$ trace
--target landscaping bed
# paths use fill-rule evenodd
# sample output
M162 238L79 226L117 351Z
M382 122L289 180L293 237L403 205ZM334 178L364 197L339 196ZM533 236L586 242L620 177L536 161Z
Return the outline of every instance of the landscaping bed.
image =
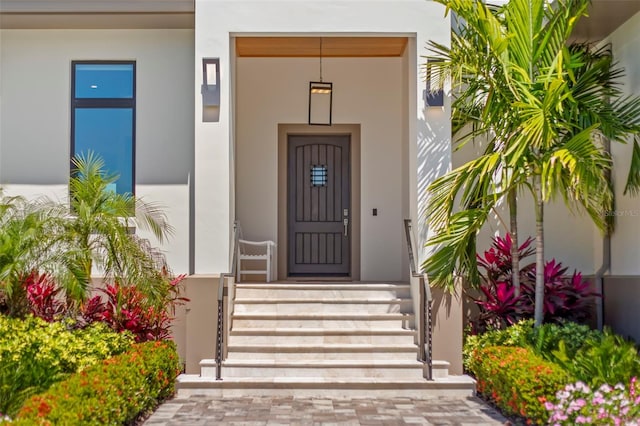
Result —
M479 298L472 298L480 311L470 325L470 334L466 336L463 352L464 368L477 379L479 394L513 419L515 423L565 425L587 424L608 425L640 425L640 392L635 379L640 376L640 358L636 344L606 329L601 332L579 323L589 320L597 295L577 271L567 276L567 269L554 259L544 264L544 294L543 305L544 323L534 328L534 281L536 266L524 263L519 272L520 287L518 292L513 284L511 238L496 237L491 248L477 257L479 269L483 271ZM532 240L528 239L516 250L521 261L533 252L528 248Z
M119 425L132 423L174 392L174 381L180 369L175 346L169 339L175 307L187 301L180 294L180 283L185 275L174 276L161 252L148 241L129 231L132 224L148 230L161 242L172 234L172 229L159 206L147 203L129 193L121 194L111 190L119 176L106 171L103 159L90 152L72 159L73 169L69 185L69 203L60 203L45 199L33 200L4 196L0 187L0 424L48 425L101 424ZM100 285L91 277L94 270L101 272Z
M42 394L31 397L20 410L13 424L19 425L42 424L62 424L67 425L94 424L115 425L132 424L139 416L148 414L159 402L174 394L175 378L179 372L179 362L174 343L166 340L136 344L128 351L122 354L105 360L62 381L55 384Z
M84 328L75 328L75 321L48 322L33 316L19 319L0 316L0 383L0 422L12 424L128 424L154 407L158 403L174 393L174 380L181 369L174 343L170 341L152 341L136 344L134 335L128 331L116 332L102 322L93 323Z
M515 419L516 423L565 425L586 424L611 425L640 425L640 389L637 384L637 378L640 374L640 358L634 344L608 331L602 332L591 330L586 326L573 323L559 324L547 324L534 329L532 321L523 321L502 330L489 331L481 335L469 336L465 344L464 355L465 368L478 380L478 393L506 414Z

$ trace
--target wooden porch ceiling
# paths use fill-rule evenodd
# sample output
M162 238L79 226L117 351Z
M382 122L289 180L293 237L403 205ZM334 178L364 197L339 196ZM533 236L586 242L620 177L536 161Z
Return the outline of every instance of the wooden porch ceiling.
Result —
M636 0L593 0L588 10L589 16L579 20L572 35L572 39L581 42L596 42L602 40L613 32L634 15L640 11L640 1Z
M322 57L393 57L402 56L408 41L407 37L281 37L237 37L236 42L236 52L239 57L320 57L320 42L322 39Z

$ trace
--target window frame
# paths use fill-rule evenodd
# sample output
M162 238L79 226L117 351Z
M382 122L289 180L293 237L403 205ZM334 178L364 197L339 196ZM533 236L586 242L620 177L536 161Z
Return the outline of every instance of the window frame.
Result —
M132 111L131 157L132 161L131 168L132 177L131 188L131 195L135 197L136 189L136 92L137 69L135 60L71 60L71 105L70 154L69 159L70 163L69 176L73 175L74 166L72 160L75 155L76 141L76 108L93 109L121 109L130 108ZM76 79L77 65L132 65L132 98L76 98ZM112 171L121 174L118 170Z

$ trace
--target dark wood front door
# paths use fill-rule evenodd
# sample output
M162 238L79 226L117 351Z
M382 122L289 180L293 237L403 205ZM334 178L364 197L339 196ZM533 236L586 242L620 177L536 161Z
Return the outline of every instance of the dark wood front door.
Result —
M350 276L351 223L350 189L350 135L288 135L288 275L293 276Z

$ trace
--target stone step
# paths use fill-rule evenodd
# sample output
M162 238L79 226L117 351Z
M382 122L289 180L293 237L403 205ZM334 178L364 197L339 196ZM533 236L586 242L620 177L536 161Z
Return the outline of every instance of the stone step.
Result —
M422 362L414 361L370 361L365 364L352 360L344 361L332 360L304 361L256 361L250 360L244 361L240 360L234 361L228 360L223 363L222 371L223 377L289 377L318 377L342 379L351 378L379 378L411 380L423 380ZM201 365L201 375L215 377L215 367L209 370Z
M276 361L271 360L225 360L222 366L222 377L246 378L283 377L313 377L351 379L356 380L363 377L376 378L386 377L390 379L409 378L416 380L423 380L426 374L426 364L416 360L407 361L395 360L373 360L364 365L361 361L351 360L317 360L313 361L305 360ZM434 379L446 379L448 376L449 362L440 360L434 360L432 366L432 372ZM215 359L205 359L200 362L201 377L215 377L216 371Z
M405 345L383 345L361 344L333 344L311 345L298 344L286 345L281 344L241 345L233 343L228 346L228 360L264 360L293 361L303 359L308 361L321 360L357 360L363 363L376 360L396 360L415 361L417 357L417 346L413 344Z
M238 314L247 313L257 314L262 313L294 314L311 312L316 313L340 313L344 314L353 313L410 313L414 310L410 299L354 299L350 298L338 299L328 299L324 298L312 299L285 299L281 298L277 299L257 299L237 298L234 302L234 313Z
M230 332L230 341L234 344L315 344L315 345L336 343L355 344L411 344L416 342L416 330L392 329L340 329L306 328L236 328Z
M264 299L281 299L285 298L296 299L316 299L321 298L337 300L342 298L361 299L378 299L411 298L409 284L377 283L347 283L341 284L313 283L269 283L235 284L235 298Z
M233 314L231 329L242 328L330 328L369 329L378 328L413 329L415 325L415 318L414 314L398 313L385 313L381 314Z
M422 396L436 397L441 396L472 397L475 393L475 381L468 376L449 376L445 379L437 379L432 381L422 380L407 380L376 378L343 379L314 377L286 377L244 378L227 378L219 381L212 377L202 377L198 375L191 375L181 374L177 380L178 398L194 395L208 395L216 397L263 396L287 396L329 398L370 398L403 397L416 398Z
M223 362L222 373L223 378L232 377L261 377L315 377L348 379L348 377L354 379L365 377L396 379L407 379L420 380L424 378L426 365L416 360L405 361L395 360L373 360L364 364L360 361L352 360L317 360L313 361L305 360L278 361L258 360L228 360ZM448 376L449 362L435 360L432 368L433 378L442 379ZM202 377L215 377L216 371L215 359L204 359L200 363Z
M474 383L465 377L455 384L447 381L449 364L443 361L435 362L433 367L434 382L425 382L425 364L417 361L418 349L416 342L415 320L409 286L405 284L385 283L338 283L306 282L302 283L242 283L236 285L231 324L227 348L227 357L222 366L223 382L214 382L216 368L214 360L202 360L201 365L201 378L192 380L189 375L177 386L183 390L204 389L222 395L268 395L286 393L293 395L319 396L326 395L360 395L364 397L386 392L394 396L404 393L412 396L420 389L442 389L448 392L462 392L468 394Z

